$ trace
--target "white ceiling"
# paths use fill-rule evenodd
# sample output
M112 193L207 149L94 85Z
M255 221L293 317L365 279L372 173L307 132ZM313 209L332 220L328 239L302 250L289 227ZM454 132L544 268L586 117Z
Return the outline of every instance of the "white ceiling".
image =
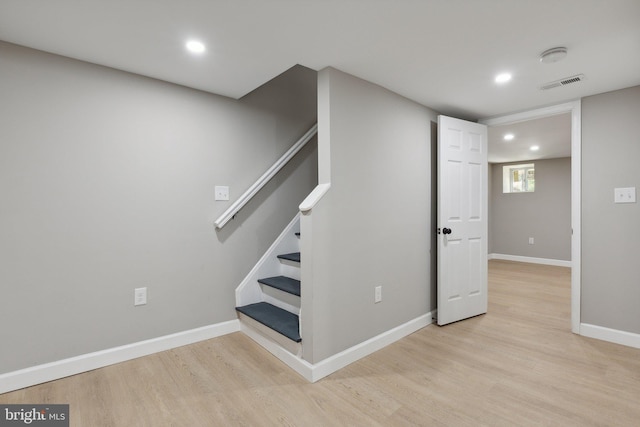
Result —
M489 162L497 163L517 161L547 159L571 156L571 113L566 113L560 115L510 124L489 127L488 131L489 151ZM503 138L507 134L513 134L514 138L508 141ZM539 151L530 151L531 146L539 146Z
M331 66L378 84L447 115L473 120L525 110L640 84L640 0L241 0L0 0L0 40L34 48L235 98L239 98L297 63L316 70ZM564 45L569 51L566 60L553 64L541 64L537 58L543 50ZM539 85L579 73L585 74L586 81L546 91L538 90ZM199 38L209 48L203 56L195 57L184 50L187 38ZM502 70L513 73L513 81L500 87L492 78Z

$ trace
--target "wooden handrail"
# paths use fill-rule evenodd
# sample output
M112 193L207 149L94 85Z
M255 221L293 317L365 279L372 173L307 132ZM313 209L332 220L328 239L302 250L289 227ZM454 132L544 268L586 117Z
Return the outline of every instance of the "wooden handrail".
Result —
M318 127L316 123L312 128L308 131L278 160L237 200L214 222L216 228L221 229L230 220L250 201L252 197L270 181L277 173L284 166L296 155L317 132Z

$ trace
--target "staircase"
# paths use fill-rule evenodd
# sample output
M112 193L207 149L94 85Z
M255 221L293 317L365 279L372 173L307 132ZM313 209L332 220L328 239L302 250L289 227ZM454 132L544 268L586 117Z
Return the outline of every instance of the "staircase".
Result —
M299 320L301 291L300 272L299 234L299 220L297 216L265 255L236 291L236 309L243 330L251 335L256 333L283 348L294 355L300 357L302 352L302 339L300 335L300 324Z

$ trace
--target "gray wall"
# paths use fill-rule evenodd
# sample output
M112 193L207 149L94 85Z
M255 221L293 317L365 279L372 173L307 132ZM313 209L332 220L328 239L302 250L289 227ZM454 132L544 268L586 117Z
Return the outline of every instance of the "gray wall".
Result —
M309 144L222 232L216 232L212 222L231 202L214 202L214 185L230 185L232 202L302 135L316 120L316 72L298 66L238 101L5 43L0 43L0 284L3 293L0 299L0 373L234 319L234 289L298 210L297 206L317 183L316 144ZM148 286L148 305L133 307L133 288Z
M330 68L319 73L319 135L320 181L331 181L331 189L312 212L312 248L304 254L313 257L313 327L313 343L305 348L305 359L315 363L429 312L437 303L431 294L436 282L431 281L430 248L432 239L431 214L432 195L431 176L432 121L436 121L436 114L431 110L380 87ZM382 285L382 302L374 305L374 287ZM306 284L303 276L303 299Z
M640 86L589 97L582 99L582 299L581 322L634 333L640 333L640 204L614 204L614 187L640 187L640 119Z
M509 163L492 164L490 176L491 184L489 213L490 217L490 253L571 261L571 158L566 158ZM503 193L503 165L534 162L536 183L534 193ZM534 245L528 244L529 237L534 237Z

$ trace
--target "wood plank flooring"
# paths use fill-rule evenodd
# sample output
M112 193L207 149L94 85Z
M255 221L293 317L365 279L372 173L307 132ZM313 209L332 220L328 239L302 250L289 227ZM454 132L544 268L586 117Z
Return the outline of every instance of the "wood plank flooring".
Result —
M0 403L70 403L72 426L498 426L640 426L640 350L578 336L570 333L570 269L493 260L489 269L489 313L444 327L431 325L373 354L314 384L310 384L241 333L233 334L6 394L0 395Z

